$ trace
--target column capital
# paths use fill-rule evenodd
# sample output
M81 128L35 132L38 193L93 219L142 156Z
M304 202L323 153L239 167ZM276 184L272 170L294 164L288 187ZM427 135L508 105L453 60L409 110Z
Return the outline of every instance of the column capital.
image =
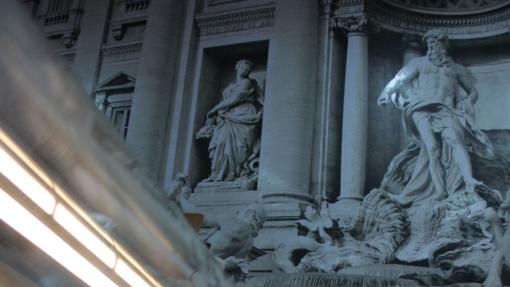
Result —
M346 16L332 18L331 26L333 30L338 31L344 33L348 35L357 33L366 34L377 32L377 26L373 25L367 16L363 14L358 15Z

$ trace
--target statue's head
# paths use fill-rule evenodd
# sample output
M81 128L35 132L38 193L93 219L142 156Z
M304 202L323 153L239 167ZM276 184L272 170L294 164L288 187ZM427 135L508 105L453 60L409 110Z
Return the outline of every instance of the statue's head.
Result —
M445 31L438 29L435 29L427 31L423 38L427 45L429 51L434 51L438 49L438 48L445 51L447 50L449 46L449 42L448 37Z
M429 59L434 65L439 66L447 66L451 63L449 57L447 53L449 45L448 36L444 31L435 29L434 30L430 30L423 36L424 40L427 44L428 49L427 50L427 55Z
M236 65L235 68L237 72L241 74L241 76L246 77L253 71L254 67L254 63L249 60L243 59L236 61Z
M254 237L258 235L258 232L262 227L264 223L267 219L267 214L265 210L262 206L254 204L249 206L245 209L241 210L237 212L237 218L251 225L252 229L252 234Z

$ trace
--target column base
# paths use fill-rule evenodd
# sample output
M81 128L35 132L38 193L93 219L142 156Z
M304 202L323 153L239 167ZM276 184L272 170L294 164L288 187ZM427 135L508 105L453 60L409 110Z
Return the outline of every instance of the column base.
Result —
M308 194L296 193L286 192L282 192L280 193L268 193L262 194L263 203L264 202L268 203L277 202L295 202L308 204L312 204L316 205L316 203L313 198L309 195Z
M354 226L359 223L361 215L361 211L362 207L361 205L362 199L358 197L339 197L337 202L333 203L328 206L328 210L331 218L338 220L339 226L342 229L346 229L348 230L353 229Z

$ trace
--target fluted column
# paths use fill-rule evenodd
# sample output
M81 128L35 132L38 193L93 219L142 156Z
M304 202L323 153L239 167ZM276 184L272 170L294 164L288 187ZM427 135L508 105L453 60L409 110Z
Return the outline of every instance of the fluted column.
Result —
M367 19L364 15L338 19L336 23L336 27L346 32L348 37L347 50L343 113L342 141L341 164L341 187L339 200L352 200L359 201L363 198L366 166L367 132L368 110L368 50Z
M171 95L176 64L179 56L178 49L182 18L184 14L184 6L186 1L176 0L153 0L151 3L143 46L141 54L133 100L131 119L128 127L127 141L137 159L141 162L155 175L159 170L163 151Z
M302 201L310 201L309 189L310 185L313 126L315 106L317 51L319 16L319 1L301 0L277 0L275 13L274 36L270 44L266 93L264 109L264 118L262 135L261 158L259 174L259 187L265 200L270 201L295 200Z

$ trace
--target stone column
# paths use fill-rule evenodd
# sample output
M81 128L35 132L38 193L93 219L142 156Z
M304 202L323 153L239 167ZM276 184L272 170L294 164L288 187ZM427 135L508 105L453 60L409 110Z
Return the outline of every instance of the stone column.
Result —
M262 134L261 159L259 174L259 187L265 200L274 202L291 200L298 201L312 201L309 193L311 170L313 128L316 94L317 45L319 29L319 1L301 0L277 0L276 5L274 31L274 36L270 44L266 94L264 109L264 118Z
M176 64L179 56L178 47L185 2L180 0L153 0L151 3L143 46L141 54L133 100L131 118L128 129L127 142L137 159L141 161L154 175L158 175L165 142L165 134L167 126L169 109L172 94L174 74L176 69Z
M364 16L354 16L356 17L341 18L336 22L337 28L346 31L348 40L347 47L343 115L342 140L341 165L341 179L340 183L341 187L339 200L351 200L360 201L363 197L365 177L366 161L367 135L368 107L368 36L366 32L367 24L367 18Z
M88 95L92 95L96 82L99 69L101 48L103 41L108 20L111 1L99 0L91 0L89 1L84 1L83 13L81 21L80 32L76 45L76 53L72 68L75 75L82 87Z

